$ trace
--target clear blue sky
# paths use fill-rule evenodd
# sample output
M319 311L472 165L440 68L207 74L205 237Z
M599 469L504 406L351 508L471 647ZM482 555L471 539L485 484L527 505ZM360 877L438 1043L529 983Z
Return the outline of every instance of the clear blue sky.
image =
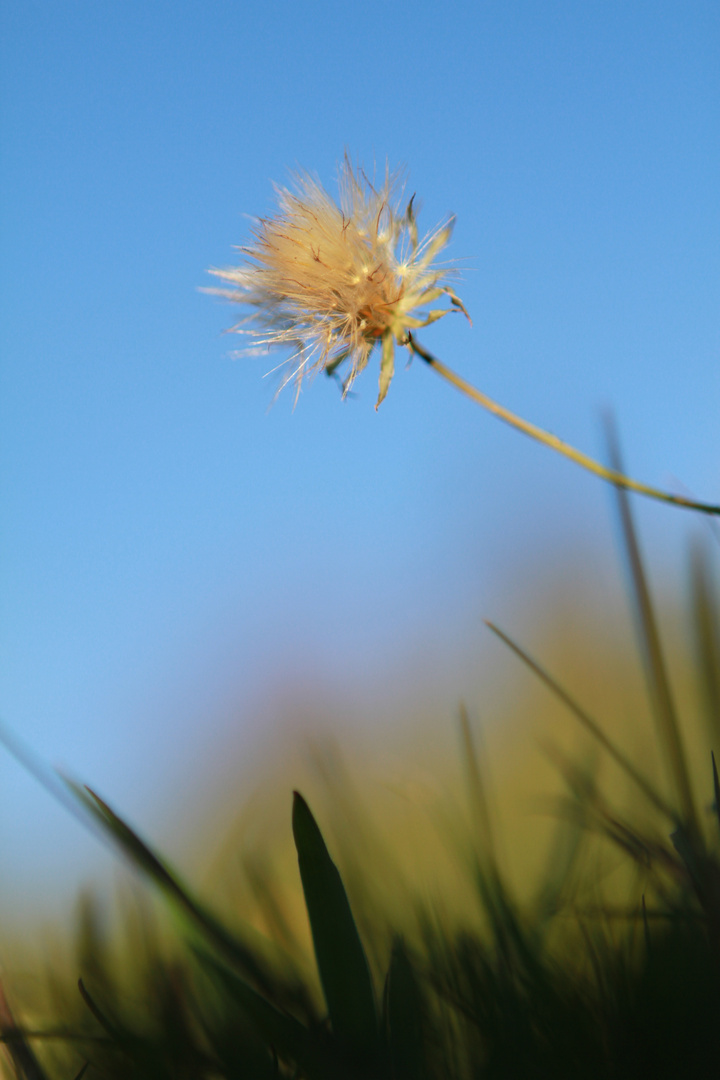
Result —
M287 682L327 682L339 696L391 686L417 657L449 656L459 641L482 654L481 616L509 613L532 586L528 578L550 550L612 551L611 503L603 485L486 416L419 365L399 371L384 406L375 414L376 364L356 383L357 397L343 403L330 379L307 386L295 411L289 394L268 411L275 390L265 358L232 360L231 309L198 291L208 267L230 264L253 216L272 210L272 183L300 164L331 188L345 147L358 162L405 165L427 229L452 211L458 218L451 253L464 271L459 290L475 323L450 318L425 331L425 345L498 400L591 453L602 454L598 411L613 405L633 475L720 502L720 9L716 2L603 1L333 2L43 2L8 0L2 10L2 368L0 388L0 715L43 756L85 778L156 837L209 783L218 754L251 753L261 737L262 703ZM0 755L1 906L37 886L53 898L75 887L97 850L11 759ZM690 521L677 510L645 507L641 517L649 550L662 566L676 567Z

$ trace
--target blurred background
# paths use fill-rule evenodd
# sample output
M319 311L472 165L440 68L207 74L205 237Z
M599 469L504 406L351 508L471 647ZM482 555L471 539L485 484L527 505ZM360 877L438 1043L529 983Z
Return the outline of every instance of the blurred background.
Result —
M208 268L233 264L255 217L273 212L273 187L299 165L333 191L344 149L367 169L406 166L406 194L418 193L421 232L457 214L450 254L462 273L457 289L474 319L449 318L423 332L426 346L488 394L585 451L603 458L602 410L614 410L631 476L720 503L720 66L720 11L714 2L548 2L366 3L113 2L11 2L2 6L2 367L0 391L0 717L41 760L87 782L189 872L210 867L236 814L271 784L289 834L290 791L307 768L304 738L328 738L380 776L413 760L431 785L454 756L460 699L498 745L494 782L503 789L503 760L517 761L528 676L482 625L491 617L545 661L565 656L558 672L583 695L607 691L621 661L634 671L611 491L576 467L499 424L419 365L399 370L385 404L375 413L377 363L372 363L346 402L328 378L305 384L296 409L288 392L273 405L276 356L234 359L233 308L200 292ZM81 883L106 877L115 861L8 754L0 755L0 910L6 926L29 927L67 912ZM687 538L708 525L681 511L634 500L649 566L671 615L685 587Z

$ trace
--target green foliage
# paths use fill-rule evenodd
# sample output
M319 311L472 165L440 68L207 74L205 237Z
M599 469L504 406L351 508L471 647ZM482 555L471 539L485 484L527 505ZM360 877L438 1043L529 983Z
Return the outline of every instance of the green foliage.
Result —
M295 791L294 797L292 823L304 895L311 927L315 954L331 1025L336 1038L349 1056L373 1066L378 1054L378 1029L373 986L368 964L340 875L328 852L321 833L303 797Z

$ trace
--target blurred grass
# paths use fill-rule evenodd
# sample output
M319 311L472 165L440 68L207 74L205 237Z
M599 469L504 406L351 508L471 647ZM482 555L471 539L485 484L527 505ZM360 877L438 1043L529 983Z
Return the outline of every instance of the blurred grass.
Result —
M587 595L560 596L529 642L508 641L518 656L508 715L479 725L471 708L459 703L453 729L397 750L390 761L343 752L329 739L314 742L302 765L291 749L268 771L234 826L226 820L227 841L201 888L191 888L104 802L87 789L74 792L85 810L169 903L161 905L134 890L114 922L87 896L80 906L74 944L62 940L2 974L7 1000L0 1012L10 1076L42 1078L93 1076L521 1077L716 1076L720 1039L720 814L711 752L720 750L720 607L709 545L694 544L689 561L686 611L664 599L657 614L627 506L621 501L620 512L639 650ZM290 829L290 788L303 787L296 800Z

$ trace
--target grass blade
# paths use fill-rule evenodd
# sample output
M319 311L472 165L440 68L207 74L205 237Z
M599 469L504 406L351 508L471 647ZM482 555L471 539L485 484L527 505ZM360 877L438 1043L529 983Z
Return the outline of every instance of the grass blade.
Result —
M720 624L714 603L715 587L706 547L696 543L691 554L691 585L693 620L695 631L695 642L706 714L708 733L712 746L720 752Z
M272 984L263 965L252 951L230 932L198 901L193 897L175 873L171 871L137 834L91 789L67 780L67 784L94 820L99 823L130 861L156 885L172 901L176 904L208 943L231 964L238 967L264 989L269 990Z
M693 837L699 837L700 831L690 778L666 666L663 655L657 623L626 491L617 485L616 489L623 540L633 588L639 629L648 681L653 702L660 742L675 786L678 805L685 827ZM622 462L614 429L608 421L607 434L611 463L615 471L622 472Z
M378 1023L371 974L341 877L329 854L320 830L307 804L301 795L294 792L292 823L304 895L310 923L318 970L333 1030L343 1047L362 1060L374 1056L378 1045Z
M658 793L653 786L622 752L615 745L604 732L601 727L564 689L553 677L534 660L514 641L492 622L485 620L485 624L498 637L522 660L569 709L619 766L633 781L657 809L671 820L674 824L678 823L677 813L673 809Z

